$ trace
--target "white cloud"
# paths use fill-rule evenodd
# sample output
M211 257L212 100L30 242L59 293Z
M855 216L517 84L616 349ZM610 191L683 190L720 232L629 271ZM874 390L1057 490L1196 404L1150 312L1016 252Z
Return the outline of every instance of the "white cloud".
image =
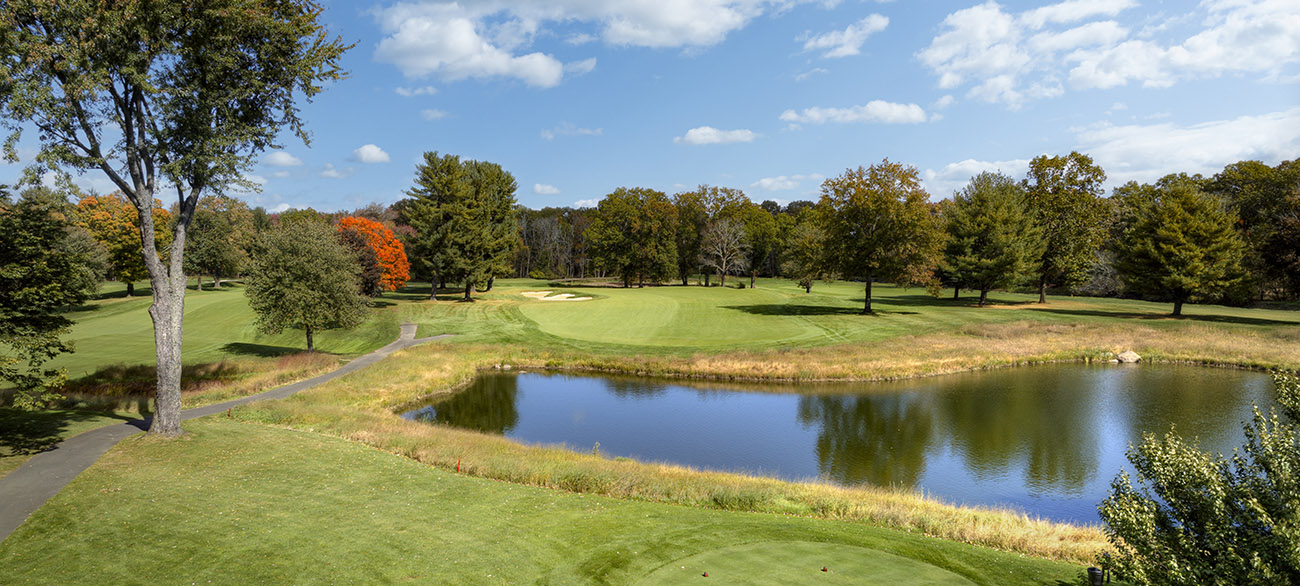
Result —
M1048 24L1067 24L1098 16L1114 16L1124 10L1138 5L1135 0L1067 0L1067 1L1030 10L1021 14L1020 19L1021 23L1033 29L1039 29Z
M1108 46L1113 45L1128 37L1129 31L1114 21L1101 21L1090 23L1064 31L1051 31L1038 34L1028 39L1028 46L1036 52L1045 53L1064 51L1089 46Z
M1070 0L1015 14L1006 12L993 0L949 14L929 46L915 56L936 75L939 88L952 89L969 85L966 96L1018 108L1026 101L1063 95L1062 79L1076 89L1102 89L1138 83L1146 87L1167 87L1185 79L1209 78L1236 73L1262 73L1266 79L1282 79L1288 66L1300 62L1300 6L1293 0L1204 0L1193 13L1177 17L1187 23L1175 29L1200 26L1200 30L1185 39L1156 40L1156 33L1168 34L1166 23L1155 27L1147 26L1135 35L1113 20L1095 20L1114 16L1138 4L1132 0ZM1042 31L1026 38L1026 32Z
M1024 176L1028 169L1029 159L1021 159L998 161L983 161L971 159L948 164L939 170L926 169L922 174L923 182L928 193L935 199L945 199L968 184L971 178L985 171L998 172L1018 179Z
M801 174L797 175L787 176L783 175L774 177L768 177L762 178L751 184L752 188L768 191L786 191L795 189L799 187L801 182L805 180L810 180L816 182L820 182L826 178L822 175L813 173L805 175Z
M832 31L807 39L803 46L804 51L825 51L822 56L826 58L835 58L851 56L860 54L861 47L871 34L885 30L889 22L888 18L879 14L872 14L840 31Z
M821 74L825 74L829 73L829 70L820 67L816 67L808 71L796 75L794 79L797 81L802 81L807 79L815 75Z
M553 185L536 183L533 187L533 191L535 194L546 195L553 195L561 193L561 191Z
M421 109L421 115L424 120L429 121L439 120L448 116L448 112L437 109Z
M829 122L839 123L867 122L897 124L926 122L927 118L924 109L915 104L892 103L880 100L874 100L863 105L846 108L833 108L811 107L798 112L791 109L785 111L779 116L780 120L793 123L802 123L821 124Z
M594 208L598 206L600 199L585 199L573 202L573 207L578 208Z
M267 209L270 213L281 213L286 211L291 208L290 204L286 203L281 203Z
M688 130L683 137L674 137L674 143L682 143L696 145L733 143L742 142L752 142L758 135L749 129L721 130L706 125Z
M276 171L271 173L272 176L278 178L287 178L292 174L288 171L284 170Z
M263 162L268 165L273 166L282 167L299 166L303 164L302 160L284 151L273 151L264 157Z
M320 175L321 177L338 179L346 178L351 171L351 167L345 170L340 170L330 163L326 163Z
M603 128L597 128L594 129L578 127L568 122L564 122L554 128L540 131L540 136L546 140L552 140L558 136L599 136L603 134Z
M502 77L515 78L535 87L553 87L559 83L563 74L563 65L553 57L537 52L521 55L514 55L510 49L526 36L527 27L515 27L494 39L481 36L483 26L457 4L414 4L400 3L379 12L380 27L386 36L378 44L375 54L376 60L394 64L407 76L416 78L436 74L447 80Z
M1295 156L1300 150L1300 106L1284 111L1183 126L1170 123L1116 126L1104 123L1095 127L1076 131L1081 152L1087 152L1107 172L1109 183L1120 184L1129 181L1151 182L1167 174L1179 172L1210 174L1220 172L1225 165L1238 161L1255 159L1273 163Z
M599 38L594 35L582 33L572 35L565 39L565 43L572 45L582 45L597 41Z
M594 57L579 61L564 64L564 72L575 75L584 75L591 72L595 68L597 61Z
M354 150L352 154L354 160L364 163L386 163L390 161L389 155L379 147L373 144L367 144Z
M405 87L399 87L395 88L395 92L400 95L406 97L410 97L422 95L432 95L438 92L433 86L424 86L411 88Z
M550 54L526 51L535 37L553 32L545 30L546 23L560 23L567 26L595 25L597 33L579 32L567 35L566 42L578 46L600 39L607 45L661 48L699 48L715 45L765 12L777 12L808 0L560 0L542 3L531 0L498 0L478 2L437 2L428 0L398 3L374 12L384 38L378 43L374 56L379 61L394 64L408 77L416 78L435 74L446 80L502 78L514 78L536 87L553 87L561 82L567 67ZM588 59L569 64L574 73L584 73Z
M931 106L932 109L937 110L945 109L955 103L955 99L951 94L946 94L934 102Z

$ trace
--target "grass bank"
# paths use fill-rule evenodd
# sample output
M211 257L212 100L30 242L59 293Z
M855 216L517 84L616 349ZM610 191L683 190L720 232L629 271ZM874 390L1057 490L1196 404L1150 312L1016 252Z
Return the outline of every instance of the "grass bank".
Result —
M188 436L176 442L137 436L120 444L64 490L0 546L0 582L7 584L86 583L439 583L443 584L566 583L632 584L649 574L668 584L709 574L728 583L756 583L791 575L814 576L842 584L855 581L851 558L870 559L878 575L931 576L937 583L1042 584L1077 580L1082 568L864 524L766 514L722 512L562 492L465 476L334 438L218 419L187 422ZM716 560L736 547L761 548L764 544L785 551L775 558L751 555L752 564L728 564Z

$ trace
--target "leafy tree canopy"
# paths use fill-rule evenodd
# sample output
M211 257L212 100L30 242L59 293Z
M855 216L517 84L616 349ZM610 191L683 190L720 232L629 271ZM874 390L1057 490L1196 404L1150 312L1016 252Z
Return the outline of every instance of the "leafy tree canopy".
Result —
M0 348L0 379L16 387L15 407L33 409L42 408L59 395L53 392L67 378L61 370L43 367L44 363L61 353L73 351L60 337L73 325L62 313L87 299L94 291L98 281L94 271L67 237L69 226L62 203L46 190L37 188L26 191L17 202L11 202L4 192L0 191Z
M1174 300L1174 315L1181 315L1182 305L1193 296L1221 293L1241 278L1244 245L1233 227L1237 219L1216 199L1201 192L1193 182L1175 182L1149 190L1142 190L1144 196L1132 199L1134 222L1125 232L1118 246L1117 266L1129 290Z
M351 252L339 243L335 229L327 223L319 221L297 221L282 224L259 237L253 258L253 269L250 273L245 291L255 313L259 330L272 335L288 328L305 330L308 351L314 350L313 333L319 330L354 327L363 321L371 301L360 293L359 269Z
M598 265L621 277L625 286L629 286L633 280L658 282L674 274L677 267L676 241L678 224L677 209L664 193L646 188L628 188L620 187L600 201L594 220L586 232L593 258Z
M1072 151L1069 155L1052 157L1041 155L1031 160L1028 176L1024 182L1028 210L1042 234L1043 244L1036 268L1041 303L1046 302L1046 290L1050 285L1073 286L1085 281L1105 233L1106 206L1101 199L1106 174L1089 156Z
M380 291L395 291L405 285L409 278L409 265L403 244L389 228L374 220L353 216L349 216L339 219L338 228L340 232L352 232L362 236L368 247L372 250L381 273L378 284Z
M1256 586L1300 583L1300 381L1294 374L1274 374L1278 406L1265 413L1256 406L1252 421L1245 425L1246 443L1230 457L1205 453L1170 432L1161 438L1148 434L1142 443L1128 451L1137 479L1122 471L1112 483L1111 493L1098 508L1113 548L1111 561L1119 577L1141 585L1225 584Z
M826 237L826 254L840 274L864 279L866 291L863 314L871 314L871 286L873 279L880 278L906 284L931 284L934 280L934 270L941 259L944 234L939 219L928 202L929 196L923 189L916 168L886 160L879 164L847 170L840 176L827 179L822 186L819 214Z
M1008 176L997 173L984 172L974 177L951 201L944 209L948 235L944 268L955 284L979 291L979 305L984 306L989 290L1011 286L1025 279L1033 262L1040 257L1041 234L1024 208L1024 189Z

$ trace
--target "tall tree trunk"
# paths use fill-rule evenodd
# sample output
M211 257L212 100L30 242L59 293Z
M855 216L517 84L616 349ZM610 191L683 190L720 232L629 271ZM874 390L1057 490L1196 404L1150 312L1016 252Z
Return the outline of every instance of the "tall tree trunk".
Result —
M958 300L961 298L959 297L960 291L960 286L958 285L954 285L954 291L953 300Z
M705 287L709 287L710 285L710 281L711 273L705 271L704 276L704 282L703 282Z
M309 352L313 352L314 348L313 330L309 325L305 329L306 336L307 350Z
M750 289L753 289L755 285L756 271L752 272L751 271L750 280Z
M988 290L986 289L981 289L980 292L978 304L979 307L983 307L986 303Z
M688 284L688 277L682 274L681 278L682 286L687 286Z
M866 276L865 289L865 302L862 314L865 315L869 315L873 314L872 305L872 279L870 275Z
M1039 285L1039 299L1038 303L1042 304L1046 304L1046 288L1047 282L1045 274L1040 280Z
M806 294L810 294L811 290L811 281L804 286Z
M720 271L719 275L720 281L720 287L726 288L725 287L725 282L726 272L724 271Z
M196 275L197 286L196 289L197 293L202 291L202 277L201 273Z
M429 299L431 301L437 301L436 294L438 289L439 283L438 277L436 274L431 276L431 293Z
M198 189L193 189L182 205L173 229L173 241L166 264L159 255L154 237L152 190L139 189L136 193L147 193L150 197L141 197L135 202L140 223L144 261L149 272L153 298L149 311L154 326L157 370L155 397L155 411L149 432L167 437L175 437L184 433L180 425L182 401L180 391L184 304L188 278L183 269L182 261L190 218L198 197Z
M487 284L487 285L484 291L486 292L491 291L494 284L494 281L495 277L489 277Z
M471 296L474 287L472 278L467 278L465 283L464 292L464 301L473 301Z
M1184 301L1181 297L1176 297L1174 300L1174 305L1173 316L1177 317L1182 315L1182 309Z
M131 297L135 295L134 286L134 282L127 281L126 284L126 296Z

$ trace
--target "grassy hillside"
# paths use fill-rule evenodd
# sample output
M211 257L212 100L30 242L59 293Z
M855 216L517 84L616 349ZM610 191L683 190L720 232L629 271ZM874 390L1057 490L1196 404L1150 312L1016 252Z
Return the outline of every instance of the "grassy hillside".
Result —
M187 423L190 435L176 442L138 436L122 443L76 480L0 546L0 584L139 583L304 584L377 583L464 584L565 583L631 584L654 571L653 583L675 583L709 574L724 583L766 583L781 576L800 584L813 577L847 584L884 576L927 577L935 584L1038 584L1076 578L1081 568L862 524L753 513L734 513L624 501L467 477L335 438L211 419ZM744 544L748 555L728 555L728 549ZM770 555L754 555L765 546Z

